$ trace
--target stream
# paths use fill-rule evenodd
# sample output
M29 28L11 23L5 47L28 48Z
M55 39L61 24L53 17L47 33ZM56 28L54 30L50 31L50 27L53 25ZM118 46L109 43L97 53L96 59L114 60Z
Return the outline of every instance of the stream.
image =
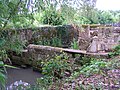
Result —
M36 81L36 79L42 77L42 76L43 75L38 72L33 71L33 69L31 68L25 68L27 69L20 68L16 69L12 68L7 68L7 86L9 86L13 83L17 81L23 80L21 81L26 82L32 85L35 85Z

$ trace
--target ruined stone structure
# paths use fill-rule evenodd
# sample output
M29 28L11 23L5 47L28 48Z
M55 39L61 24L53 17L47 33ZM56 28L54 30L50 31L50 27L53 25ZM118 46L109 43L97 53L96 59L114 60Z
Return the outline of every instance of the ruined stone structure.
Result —
M114 47L119 44L120 38L120 28L114 27L109 27L98 25L96 25L91 27L90 25L84 25L81 27L71 26L61 27L63 26L57 27L42 27L34 30L30 29L21 29L17 31L19 33L17 34L20 40L29 42L28 43L28 48L27 46L26 50L22 50L20 55L17 55L13 52L10 53L11 58L12 62L13 63L21 65L23 64L32 66L34 68L41 70L42 64L40 64L42 60L47 60L53 58L56 54L58 55L62 53L61 51L65 51L64 52L69 54L69 55L74 57L74 54L82 54L91 56L95 56L100 57L98 56L103 56L107 57L109 55L106 52L110 51ZM36 39L37 41L41 40L50 39L55 37L59 37L60 35L62 39L62 44L65 46L70 47L70 43L72 42L73 38L77 38L75 39L78 40L79 48L81 50L74 50L66 48L46 46L40 45L31 45L31 43L33 44L37 44L35 43ZM13 33L14 34L9 34L11 35L15 34ZM63 32L66 31L65 33Z
M95 53L98 52L107 52L112 50L115 46L119 44L120 36L120 32L119 34L120 29L119 27L115 27L111 26L107 27L108 26L97 25L93 27L90 27L90 25L85 25L87 26L83 26L84 31L82 32L80 32L79 37L79 41L78 39L79 45L81 50L87 50L87 52Z
M71 43L75 37L76 41L77 40L79 35L79 32L77 28L76 28L72 25L64 25L62 26L43 26L36 28L19 29L17 30L9 30L9 34L7 35L15 36L16 32L17 33L17 37L22 41L26 42L28 46L30 44L44 45L40 42L47 43L45 42L50 41L49 43L51 43L51 41L56 39L56 41L60 40L61 44L62 44L61 47L66 47L66 48L70 47Z
M26 50L22 50L20 55L16 55L15 53L11 53L11 59L13 64L21 65L23 67L27 65L32 66L34 70L38 70L41 71L42 69L42 63L40 62L45 62L52 59L53 58L57 55L59 55L65 53L72 59L75 58L75 54L79 54L82 56L80 57L87 56L99 58L106 58L108 57L108 53L90 53L85 51L79 50L70 49L62 48L48 46L38 45L31 44L29 45L28 46Z
M119 44L120 36L120 28L118 27L109 26L101 25L83 25L80 27L73 25L65 25L61 26L45 26L37 28L30 28L26 29L12 30L9 31L8 35L14 36L15 33L17 33L17 37L22 41L26 42L28 46L30 44L45 45L41 43L38 43L43 41L45 44L47 41L51 41L49 42L50 44L52 39L56 39L56 42L59 42L56 38L60 39L62 44L63 45L59 47L68 48L70 48L74 38L78 41L80 51L81 50L87 50L89 52L104 52L109 51L114 47ZM92 50L95 49L97 50Z

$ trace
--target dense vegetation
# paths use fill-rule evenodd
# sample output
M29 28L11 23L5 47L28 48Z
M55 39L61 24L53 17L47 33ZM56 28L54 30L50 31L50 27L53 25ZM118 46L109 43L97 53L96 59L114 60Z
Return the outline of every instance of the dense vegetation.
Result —
M117 22L119 22L120 16L120 11L102 11L95 8L96 0L81 0L81 2L78 1L80 0L75 0L71 1L67 0L52 0L54 1L46 0L8 0L1 0L0 3L0 13L1 11L0 18L0 23L1 29L4 28L24 28L36 26L38 27L39 25L46 24L52 25L71 24L73 23L78 24L111 24ZM75 6L71 6L71 3L75 3Z
M19 53L20 50L26 47L26 42L25 42L18 40L18 39L17 35L13 37L10 37L8 30L12 28L16 29L19 28L26 28L31 27L29 28L38 27L43 24L52 25L75 24L79 25L82 24L109 24L116 23L120 21L120 11L102 11L95 8L96 2L98 0L72 0L74 1L68 0L0 0L0 68L0 82L3 87L5 87L5 78L6 78L4 74L5 68L4 62L8 59L9 59L8 54L8 50L13 50ZM61 56L56 56L48 62L42 62L43 64L43 73L45 76L37 81L38 85L38 86L34 88L43 88L43 90L50 88L56 88L54 89L64 88L65 83L70 83L74 81L75 79L79 77L79 74L85 75L85 79L89 76L96 74L100 74L104 77L106 76L110 77L105 73L108 71L112 69L120 69L119 64L120 64L118 59L113 62L113 61L110 62L106 60L98 60L91 58L86 57L82 58L79 58L79 59L80 63L74 64L77 62L73 62L69 61L69 57L64 54L59 55ZM80 87L83 90L88 89L93 89L97 90L102 87L99 84L99 87L94 85L94 83L86 85L82 81L81 84L77 84L75 88L79 90ZM77 50L78 46L75 40L73 40L72 47L73 48ZM117 55L119 54L119 45L115 50ZM115 84L118 83L117 79L115 83ZM81 60L83 60L84 58L84 62L80 61ZM60 46L59 43L58 46ZM74 4L75 6L72 5ZM109 81L108 84L110 83Z

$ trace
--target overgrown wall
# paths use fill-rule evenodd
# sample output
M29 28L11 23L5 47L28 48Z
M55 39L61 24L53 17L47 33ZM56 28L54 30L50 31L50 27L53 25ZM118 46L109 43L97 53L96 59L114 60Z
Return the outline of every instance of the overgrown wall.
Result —
M73 40L74 37L77 41L79 35L79 31L78 28L73 27L75 26L69 25L64 25L62 26L45 26L37 28L20 29L16 30L9 30L9 35L14 36L13 34L17 33L17 37L21 40L27 42L27 45L32 44L48 45L54 46L65 47L70 47L71 43Z

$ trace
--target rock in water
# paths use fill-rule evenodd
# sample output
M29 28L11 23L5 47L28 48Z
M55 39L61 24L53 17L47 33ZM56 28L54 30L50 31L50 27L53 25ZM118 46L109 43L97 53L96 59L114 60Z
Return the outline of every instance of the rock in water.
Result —
M30 84L26 82L23 82L21 79L20 81L16 81L9 86L8 85L7 90L25 90L30 87Z

